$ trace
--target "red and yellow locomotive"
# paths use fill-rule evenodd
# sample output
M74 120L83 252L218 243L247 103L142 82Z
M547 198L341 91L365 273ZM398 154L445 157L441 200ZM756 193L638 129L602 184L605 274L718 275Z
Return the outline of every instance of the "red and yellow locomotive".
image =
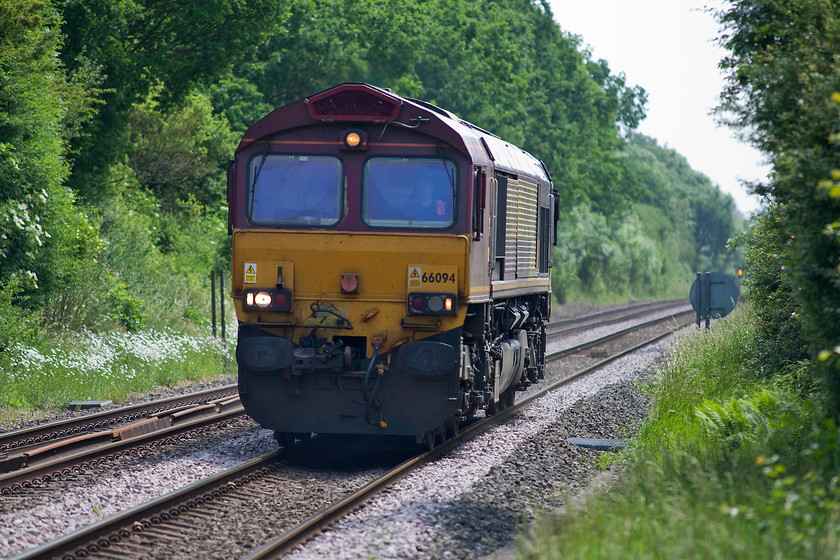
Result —
M512 401L514 389L542 377L545 352L545 322L549 319L551 248L556 222L556 192L542 163L527 153L433 105L365 84L347 83L277 109L248 129L228 169L229 224L233 240L233 297L239 322L237 353L240 398L249 414L286 444L298 434L323 433L409 435L428 438L483 410L492 412Z

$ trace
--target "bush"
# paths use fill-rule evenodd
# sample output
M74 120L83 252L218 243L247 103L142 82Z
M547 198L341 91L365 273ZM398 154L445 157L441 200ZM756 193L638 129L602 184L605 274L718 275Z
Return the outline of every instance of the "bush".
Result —
M768 376L785 369L807 357L807 349L801 321L801 307L796 299L787 269L785 254L790 237L784 233L783 222L779 216L779 208L773 206L763 215L755 217L746 256L748 273L744 281L753 308L757 316L755 327L757 335L753 338L749 359L756 371Z
M570 506L562 517L537 525L530 541L522 546L521 559L697 558L751 559L756 558L837 558L840 550L840 431L835 423L827 418L823 400L783 388L788 379L764 378L744 366L748 340L755 335L756 315L742 306L728 319L715 322L712 330L682 339L665 365L653 390L654 408L629 449L621 457L625 467L619 480L608 492L594 496L579 507Z
M69 400L110 400L121 402L134 392L148 392L159 386L175 386L184 381L197 381L231 373L234 363L232 346L207 335L197 336L180 333L168 329L160 330L146 329L138 333L98 333L86 331L51 336L49 341L16 346L0 358L0 407L45 408L64 408Z
M215 115L208 95L194 92L187 96L183 103L168 110L161 109L155 100L159 92L153 92L145 103L132 108L130 117L128 161L139 182L165 204L178 204L189 197L210 208L220 208L225 194L224 173L225 166L236 145L239 138L232 133L226 118Z
M3 323L0 337L7 345L32 330L33 311L47 310L47 322L69 292L78 289L77 284L87 282L95 270L95 260L101 248L97 228L90 223L83 210L77 206L74 194L63 184L70 170L65 157L64 136L79 120L91 102L79 81L69 81L55 54L60 44L60 18L51 3L26 0L0 1L0 136L3 140L0 144L0 289L3 293Z
M38 316L37 312L27 310L15 304L15 297L23 290L20 286L21 282L18 277L13 277L0 291L0 353L4 353L17 344L25 344L34 339L38 331Z
M110 167L108 178L111 193L103 203L100 221L106 248L102 253L100 265L107 280L107 290L98 292L107 300L108 316L131 330L145 326L157 328L167 327L193 331L197 328L209 330L209 302L210 296L209 275L212 270L229 270L230 244L227 236L226 215L222 210L211 212L189 195L170 204L161 204L154 195L140 185L134 173L126 163Z

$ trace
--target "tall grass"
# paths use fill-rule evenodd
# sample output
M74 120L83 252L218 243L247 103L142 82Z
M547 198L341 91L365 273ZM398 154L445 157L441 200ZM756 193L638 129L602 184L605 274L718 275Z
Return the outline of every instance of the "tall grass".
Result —
M134 392L149 391L160 386L175 386L184 381L195 381L232 373L235 367L231 344L208 336L182 334L169 330L146 330L135 333L114 331L107 333L90 332L53 334L34 345L17 345L0 357L0 407L7 409L19 408L27 410L61 408L72 400L110 400L121 402Z
M615 487L534 527L528 541L523 543L518 557L528 559L579 558L726 559L840 558L840 459L840 430L824 416L818 399L788 390L785 383L761 379L743 366L754 318L749 310L741 310L732 319L715 323L711 332L700 332L679 344L654 388L655 406L630 449L622 456L622 473Z

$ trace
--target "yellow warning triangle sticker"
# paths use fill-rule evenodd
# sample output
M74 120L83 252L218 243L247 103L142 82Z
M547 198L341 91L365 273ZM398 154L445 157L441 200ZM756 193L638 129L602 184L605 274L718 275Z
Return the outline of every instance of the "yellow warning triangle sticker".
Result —
M251 265L246 269L245 274L255 274L255 270L253 266L254 265Z
M410 276L410 278L414 278L415 279L420 277L418 270L419 269L414 268L411 273Z

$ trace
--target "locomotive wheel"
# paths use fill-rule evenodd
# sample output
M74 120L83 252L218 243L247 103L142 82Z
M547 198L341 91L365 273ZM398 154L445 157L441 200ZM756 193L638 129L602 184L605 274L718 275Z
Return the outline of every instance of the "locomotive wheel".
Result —
M420 447L429 451L433 450L436 447L443 444L449 437L449 431L448 427L449 421L445 424L437 428L418 437L418 443Z
M511 406L515 403L515 390L511 388L502 393L497 400L491 402L486 408L485 413L487 416L491 416Z
M445 424L432 431L432 436L434 443L434 447L441 445L445 442L447 438Z

